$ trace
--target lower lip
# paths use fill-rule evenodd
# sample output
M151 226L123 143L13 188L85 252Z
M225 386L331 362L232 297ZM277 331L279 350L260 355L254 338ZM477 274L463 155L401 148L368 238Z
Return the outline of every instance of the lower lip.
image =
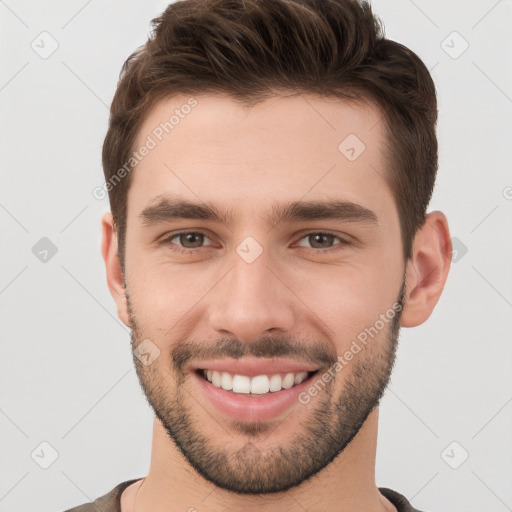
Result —
M219 411L223 414L236 420L248 422L264 421L272 419L289 410L296 404L302 405L299 401L299 395L309 386L311 378L314 374L301 383L290 388L275 392L270 392L264 395L252 397L238 394L218 388L195 372L193 375L197 381L202 393L214 406Z

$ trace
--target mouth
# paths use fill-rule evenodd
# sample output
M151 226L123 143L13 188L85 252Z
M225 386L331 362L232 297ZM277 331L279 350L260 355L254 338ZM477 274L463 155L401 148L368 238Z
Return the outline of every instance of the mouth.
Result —
M198 375L216 387L235 394L252 397L268 395L292 388L299 385L306 380L313 376L318 371L311 371L265 374L257 375L252 377L247 375L234 374L224 371L220 371L208 369L197 369Z
M289 362L285 363L273 360L263 361L233 360L228 362L224 361L206 362L200 367L196 367L192 373L195 389L202 405L208 409L213 409L214 414L234 419L243 422L252 422L267 421L285 414L289 414L294 407L306 407L299 401L299 395L305 391L311 384L314 377L320 370L296 363Z

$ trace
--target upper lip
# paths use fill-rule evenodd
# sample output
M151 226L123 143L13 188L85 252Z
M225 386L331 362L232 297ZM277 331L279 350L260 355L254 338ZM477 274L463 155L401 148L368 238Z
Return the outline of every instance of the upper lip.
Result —
M193 370L212 370L222 372L226 372L234 375L237 374L252 377L260 375L270 375L280 373L289 373L312 372L318 370L318 366L315 366L310 363L278 358L273 359L250 357L246 357L238 359L228 358L212 360L196 363Z

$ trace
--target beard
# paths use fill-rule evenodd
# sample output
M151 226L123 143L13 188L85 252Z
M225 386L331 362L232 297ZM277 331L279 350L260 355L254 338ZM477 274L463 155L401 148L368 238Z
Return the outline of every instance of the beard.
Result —
M228 357L237 359L248 355L267 358L296 357L312 362L322 369L313 376L312 382L321 381L321 373L336 364L338 356L322 344L300 343L294 340L267 337L250 344L233 339L220 340L215 344L203 342L185 342L176 344L168 358L162 357L146 367L134 354L133 359L141 387L151 407L172 440L191 466L208 481L219 487L238 494L262 494L283 492L308 480L327 466L341 453L357 434L373 409L378 405L389 382L396 355L405 286L405 279L396 302L400 308L379 335L382 339L371 340L341 371L345 376L343 388L336 393L336 377L330 380L309 404L309 409L289 440L284 444L269 443L269 448L261 449L253 441L260 441L279 428L280 423L273 421L246 422L232 421L230 427L246 437L246 441L241 448L229 450L223 442L215 444L202 430L201 425L211 420L209 415L203 410L204 418L199 421L188 406L200 401L201 397L194 397L186 390L186 375L182 369L189 360ZM126 293L132 331L131 336L132 352L147 336L135 316L129 297ZM227 442L234 437L225 429Z

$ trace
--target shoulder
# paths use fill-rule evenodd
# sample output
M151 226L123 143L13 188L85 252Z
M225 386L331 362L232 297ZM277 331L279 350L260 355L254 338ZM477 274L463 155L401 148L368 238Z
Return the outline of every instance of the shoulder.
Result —
M129 485L141 479L134 479L122 482L119 484L106 494L98 498L93 502L85 503L76 507L69 509L63 512L121 512L120 501L122 493Z
M409 501L401 494L391 489L379 487L379 492L389 500L396 508L398 512L422 512L414 508L413 508Z

